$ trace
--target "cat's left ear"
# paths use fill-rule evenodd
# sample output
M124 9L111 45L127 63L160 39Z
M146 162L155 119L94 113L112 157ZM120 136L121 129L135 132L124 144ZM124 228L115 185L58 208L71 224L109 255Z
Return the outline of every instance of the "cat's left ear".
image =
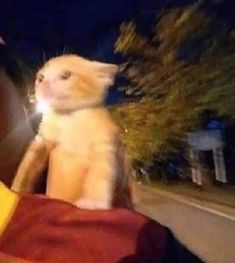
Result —
M100 80L104 83L105 87L107 87L111 86L114 82L115 76L118 72L119 71L119 67L117 65L113 64L104 63L93 61L92 60L92 64L94 68L95 72L97 72L97 75Z

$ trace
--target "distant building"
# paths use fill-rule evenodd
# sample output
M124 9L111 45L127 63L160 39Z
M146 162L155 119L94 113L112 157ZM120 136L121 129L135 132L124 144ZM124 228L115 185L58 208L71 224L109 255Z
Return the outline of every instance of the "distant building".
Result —
M199 185L203 185L203 181L202 168L199 156L199 151L212 151L213 155L214 164L215 172L215 180L222 183L227 183L227 180L225 164L223 152L224 144L222 134L220 130L215 130L203 130L195 132L189 133L188 134L189 153L190 157L192 176L192 180L195 184Z

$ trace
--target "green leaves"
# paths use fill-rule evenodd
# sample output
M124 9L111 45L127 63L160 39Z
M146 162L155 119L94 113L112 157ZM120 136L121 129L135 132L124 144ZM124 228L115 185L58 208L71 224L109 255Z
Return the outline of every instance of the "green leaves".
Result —
M125 130L124 137L131 155L138 160L149 163L157 156L162 158L182 147L185 143L186 132L200 128L200 117L202 112L207 109L212 109L221 114L225 114L233 119L235 112L235 48L232 39L233 33L222 24L214 35L210 32L214 22L213 17L208 17L200 10L198 4L182 9L175 9L163 14L155 28L153 38L149 40L137 33L136 27L133 22L121 25L120 36L115 45L116 51L129 56L129 66L125 70L131 80L131 85L124 90L129 95L141 93L145 95L139 102L127 104L111 110L121 126ZM194 42L200 42L200 51L196 59L181 60L177 59L185 45L193 52L195 48Z

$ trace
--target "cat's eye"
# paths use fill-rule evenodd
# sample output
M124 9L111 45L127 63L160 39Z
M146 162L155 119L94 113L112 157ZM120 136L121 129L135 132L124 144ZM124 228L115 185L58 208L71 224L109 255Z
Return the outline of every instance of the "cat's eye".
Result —
M70 78L71 74L71 72L69 71L65 71L60 74L60 78L63 80L66 80Z
M44 77L44 75L42 74L38 74L37 78L36 79L37 82L40 83L43 81Z

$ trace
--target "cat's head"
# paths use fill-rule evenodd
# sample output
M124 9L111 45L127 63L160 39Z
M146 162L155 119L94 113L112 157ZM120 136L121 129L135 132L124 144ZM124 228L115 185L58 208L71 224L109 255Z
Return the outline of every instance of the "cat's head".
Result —
M39 71L36 76L35 87L36 98L38 102L43 101L47 103L51 108L57 111L70 111L95 106L103 103L105 99L107 90L108 87L113 84L115 76L119 68L116 65L87 60L76 55L64 55L50 59Z

